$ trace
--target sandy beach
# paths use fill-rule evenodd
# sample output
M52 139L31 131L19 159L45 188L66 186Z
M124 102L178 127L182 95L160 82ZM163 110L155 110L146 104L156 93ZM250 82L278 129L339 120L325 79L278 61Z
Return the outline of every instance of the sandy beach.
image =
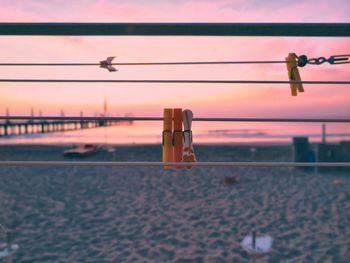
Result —
M196 168L189 170L164 170L160 168L62 167L40 167L35 168L15 167L1 167L0 172L0 222L14 231L14 240L20 247L14 258L14 262L249 262L249 258L239 245L243 238L255 228L262 235L268 234L274 238L273 251L256 262L350 262L350 177L346 174L326 174L308 173L292 168ZM248 146L195 146L198 161L291 161L291 146L257 146L254 158ZM2 145L0 149L0 160L66 160L61 153L68 146L36 145ZM117 151L110 153L104 150L83 160L126 161L161 161L161 149L159 145L141 146L115 146ZM235 185L224 185L223 178L227 175L240 175L241 181Z

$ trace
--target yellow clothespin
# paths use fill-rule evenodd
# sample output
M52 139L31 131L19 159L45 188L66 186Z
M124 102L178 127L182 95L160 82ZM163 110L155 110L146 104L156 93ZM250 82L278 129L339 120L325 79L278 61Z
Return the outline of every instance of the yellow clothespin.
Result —
M286 63L288 72L288 76L290 81L301 81L301 78L299 73L297 61L297 57L295 53L289 53L288 57L286 57ZM302 84L300 83L290 83L290 85L292 96L297 96L297 92L304 92L304 89Z

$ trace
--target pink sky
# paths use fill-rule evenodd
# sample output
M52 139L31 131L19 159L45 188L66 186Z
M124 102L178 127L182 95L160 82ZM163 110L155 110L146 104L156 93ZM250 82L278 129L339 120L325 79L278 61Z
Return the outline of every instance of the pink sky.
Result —
M192 109L197 116L267 117L350 117L350 85L334 86L305 85L306 92L297 97L291 97L288 85L218 85L120 84L38 84L0 83L0 112L4 114L6 108L10 108L11 114L29 114L32 106L37 112L40 108L46 115L58 115L61 108L65 109L67 115L78 115L81 109L86 116L102 111L103 99L107 96L110 112L114 114L132 112L136 115L161 115L163 107L180 107ZM109 56L116 56L119 62L166 61L250 60L283 60L288 53L306 54L310 57L326 56L350 53L350 38L277 38L239 37L6 37L0 36L0 55L2 62L97 62ZM350 22L350 6L347 0L319 1L268 1L246 0L191 1L184 0L176 1L145 0L131 1L94 1L84 0L68 1L0 0L0 22L7 22ZM287 80L286 65L277 65L247 65L160 67L119 67L119 72L110 73L96 67L76 68L1 68L1 78L128 79L248 79ZM307 66L301 70L302 80L349 80L350 64L339 66Z

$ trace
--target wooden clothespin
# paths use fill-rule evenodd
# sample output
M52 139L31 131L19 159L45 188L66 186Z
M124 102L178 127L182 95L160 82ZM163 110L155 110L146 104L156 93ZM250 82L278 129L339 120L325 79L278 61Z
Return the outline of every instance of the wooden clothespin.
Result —
M173 120L173 154L174 162L181 162L182 158L183 150L183 140L182 121L182 110L183 109L179 108L173 110L174 119ZM182 168L181 166L177 166L176 168Z
M174 161L173 156L173 149L172 136L173 134L172 129L173 109L166 108L168 109L164 109L163 122L162 144L162 161L165 162L172 162ZM169 169L173 167L170 166L164 166L165 169Z
M184 128L183 137L184 141L183 142L183 149L182 162L196 162L196 158L193 147L193 141L191 128L193 116L193 114L191 110L185 110L182 112L182 116ZM192 168L192 166L187 166L188 170Z
M285 58L288 72L288 76L290 81L301 81L301 78L299 73L297 61L297 57L295 53L289 53L288 57ZM297 92L304 92L304 89L302 84L300 83L290 83L290 85L292 96L297 96Z

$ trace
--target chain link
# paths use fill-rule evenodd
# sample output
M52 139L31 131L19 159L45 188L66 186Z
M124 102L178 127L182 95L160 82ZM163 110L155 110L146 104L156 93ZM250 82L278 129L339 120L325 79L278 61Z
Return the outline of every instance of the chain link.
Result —
M308 64L320 65L326 62L330 62L328 63L332 64L329 60L324 57L318 57L320 58L316 58L308 59Z
M308 64L316 65L320 65L326 62L327 62L332 65L337 64L345 64L350 63L350 55L335 55L331 56L327 59L324 57L312 58L308 59L306 55L299 55L301 56L297 56L298 67L303 67Z

